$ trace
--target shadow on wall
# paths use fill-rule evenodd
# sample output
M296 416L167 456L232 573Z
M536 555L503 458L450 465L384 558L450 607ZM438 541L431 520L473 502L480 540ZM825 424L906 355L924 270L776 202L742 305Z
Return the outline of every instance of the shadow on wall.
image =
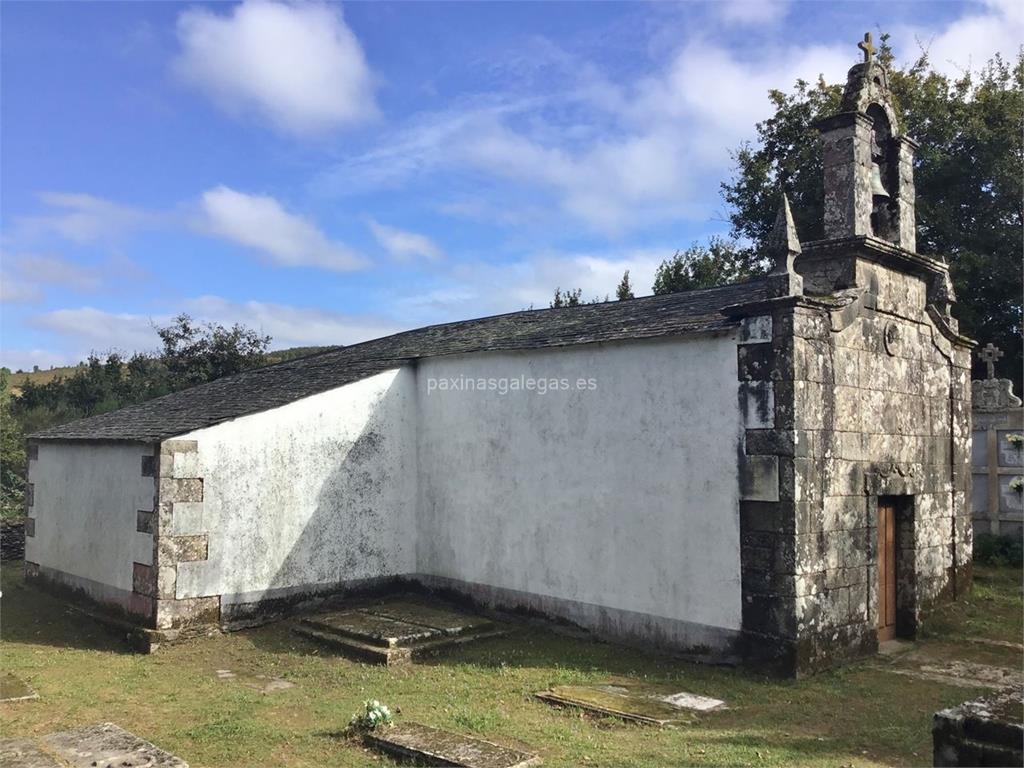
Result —
M304 462L308 457L304 450L323 452L325 472L306 481L320 484L312 503L313 511L267 585L267 593L257 610L262 614L274 614L317 594L343 592L348 588L366 588L380 582L381 578L406 574L415 569L414 555L415 449L412 378L403 372L372 402L360 431L352 437L337 433L307 444L305 449L292 448L291 462ZM295 498L309 498L293 491L277 501L278 507L260 510L261 520L286 519L289 514L288 503ZM265 534L271 542L280 532L269 530ZM294 482L305 482L297 475Z

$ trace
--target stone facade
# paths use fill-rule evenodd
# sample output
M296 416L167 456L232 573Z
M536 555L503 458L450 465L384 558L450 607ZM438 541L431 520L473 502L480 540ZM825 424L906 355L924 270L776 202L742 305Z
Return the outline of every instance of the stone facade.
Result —
M914 253L912 141L900 135L889 100L885 70L869 57L851 70L841 113L820 123L824 145L824 240L801 245L780 229L793 226L781 213L773 241L790 244L772 253L779 274L788 255L794 290L775 292L775 298L726 309L744 324L738 351L740 405L746 427L741 458L741 558L744 654L749 660L794 676L875 651L878 645L879 591L878 509L880 501L895 508L896 634L913 637L922 614L938 601L964 593L970 587L972 535L970 508L970 340L961 337L950 310L954 300L946 263Z
M846 657L872 653L877 646L877 509L879 498L892 497L898 513L898 633L912 636L922 612L940 598L964 592L970 583L971 533L969 506L969 344L927 310L927 279L878 263L874 249L889 253L880 243L851 244L841 257L830 244L808 244L803 253L804 278L818 295L786 297L732 309L746 317L738 357L742 410L746 415L741 510L743 621L748 654L792 673L808 672ZM853 274L855 288L822 285L821 273Z

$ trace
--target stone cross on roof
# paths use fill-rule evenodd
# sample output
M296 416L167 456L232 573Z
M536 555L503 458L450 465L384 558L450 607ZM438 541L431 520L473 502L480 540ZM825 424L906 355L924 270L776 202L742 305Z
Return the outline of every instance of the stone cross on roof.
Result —
M874 46L872 40L872 36L870 32L866 32L863 41L858 43L858 47L864 52L864 62L869 63L871 62L877 49Z
M979 357L987 366L987 379L995 379L995 362L1004 356L1004 352L990 342L979 353Z

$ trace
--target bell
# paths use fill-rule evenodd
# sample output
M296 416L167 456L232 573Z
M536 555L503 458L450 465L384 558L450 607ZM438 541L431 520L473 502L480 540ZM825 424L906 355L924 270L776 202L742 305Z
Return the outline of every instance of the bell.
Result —
M890 197L889 193L886 189L882 181L881 173L881 169L878 163L872 163L871 184L872 195L876 197Z

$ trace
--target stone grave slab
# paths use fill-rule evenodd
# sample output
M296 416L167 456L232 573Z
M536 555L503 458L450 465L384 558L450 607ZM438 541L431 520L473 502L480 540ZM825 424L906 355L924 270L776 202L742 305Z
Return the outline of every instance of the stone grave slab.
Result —
M182 760L112 723L104 723L49 735L42 739L43 748L65 762L69 768L188 768L188 764Z
M282 678L259 674L254 675L242 673L236 673L227 669L217 669L216 673L217 679L228 681L235 681L245 686L263 693L271 693L281 690L285 690L295 687L295 684Z
M677 708L703 712L711 711L725 708L725 702L721 700L694 694L683 692L661 697L661 700Z
M493 622L485 617L465 613L440 606L408 600L394 600L367 607L364 611L408 623L432 628L447 634L457 634L467 631L484 629L492 626Z
M24 701L38 699L38 694L26 683L16 676L10 673L3 673L0 677L0 702L9 702Z
M325 612L300 619L292 628L297 633L349 656L365 661L387 664L407 663L415 658L431 654L455 645L504 634L508 631L488 619L459 611L435 600L402 596L359 605L345 610Z
M534 694L538 699L554 705L580 709L595 714L610 716L629 721L653 725L665 725L681 719L680 709L653 697L632 695L628 689L615 685L592 685L588 686L562 685Z
M7 768L64 768L55 758L41 750L35 741L28 739L11 739L9 740L0 740L0 766Z
M554 705L572 707L596 714L616 717L624 720L660 726L676 722L689 722L688 712L708 712L725 708L724 701L685 692L669 693L654 687L630 682L587 685L562 685L534 694L538 699Z
M321 615L310 621L313 625L369 643L386 647L395 647L441 635L440 630L409 623L385 616L360 610L338 612Z
M421 765L444 766L453 766L457 768L525 768L542 764L541 759L537 756L479 739L465 736L415 723L404 723L370 732L364 738L365 742L373 748L401 759L412 760Z
M910 654L900 660L908 666L895 666L887 668L891 673L962 687L977 687L998 689L1010 686L1021 686L1024 682L1024 675L1018 670L959 660L942 661L922 655Z

